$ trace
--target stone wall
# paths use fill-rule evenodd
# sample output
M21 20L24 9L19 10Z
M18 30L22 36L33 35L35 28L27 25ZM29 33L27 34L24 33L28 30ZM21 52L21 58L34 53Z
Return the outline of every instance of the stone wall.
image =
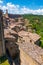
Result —
M0 56L4 55L3 54L2 47L2 42L0 40Z
M5 47L4 38L4 34L3 23L3 18L2 13L3 15L2 10L0 10L0 56L4 55L5 53Z

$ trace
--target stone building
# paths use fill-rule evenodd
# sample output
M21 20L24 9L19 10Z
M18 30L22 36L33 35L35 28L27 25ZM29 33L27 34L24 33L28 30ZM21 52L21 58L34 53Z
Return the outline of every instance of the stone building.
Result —
M35 33L27 32L23 30L19 31L21 32L18 32L19 37L20 35L21 40L19 41L29 42L30 43L34 43L38 45L40 44L40 36L39 35Z
M0 56L2 56L8 52L13 59L15 58L17 61L17 56L19 56L20 62L19 60L20 64L14 64L17 65L43 65L43 49L42 49L38 46L35 44L39 44L40 40L40 36L38 34L30 32L27 32L25 26L24 25L24 21L22 16L20 15L8 14L8 12L6 9L6 15L5 13L2 19L2 12L0 12ZM4 23L4 27L3 25ZM27 21L27 20L26 19L26 21ZM4 28L4 29L3 30L3 28ZM16 63L17 63L17 62L16 61Z
M24 18L20 15L12 14L7 13L9 12L8 11L7 9L6 12L4 15L4 22L6 25L7 28L8 26L14 24L19 21L22 21L20 20Z
M18 38L18 34L14 31L10 29L4 29L4 33L5 45L6 53L8 51L12 58L14 58L14 56L18 53L19 53L18 49L18 45L16 45L16 43Z

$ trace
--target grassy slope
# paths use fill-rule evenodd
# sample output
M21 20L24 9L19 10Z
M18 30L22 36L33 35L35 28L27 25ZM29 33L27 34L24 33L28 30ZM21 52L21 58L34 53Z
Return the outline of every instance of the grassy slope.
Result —
M0 64L1 65L11 65L7 62L9 61L7 59L6 61Z
M36 33L38 33L41 37L41 45L39 46L43 47L43 16L41 15L34 15L30 14L32 15L25 14L27 15L23 15L23 17L28 19L32 25L32 28L35 29L36 29ZM39 21L36 21L37 20Z
M7 58L5 54L3 57L0 57L0 65L9 65L8 59Z

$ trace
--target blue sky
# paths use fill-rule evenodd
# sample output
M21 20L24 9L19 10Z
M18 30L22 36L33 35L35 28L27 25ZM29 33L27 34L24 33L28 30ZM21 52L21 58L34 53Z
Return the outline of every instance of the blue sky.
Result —
M7 8L9 13L20 14L29 14L27 13L32 14L30 13L34 14L38 14L41 15L39 14L43 15L43 0L0 0L0 9L2 9L5 13L5 11Z
M43 0L4 0L5 4L8 2L12 2L13 4L17 4L21 6L25 6L31 9L34 9L43 8Z

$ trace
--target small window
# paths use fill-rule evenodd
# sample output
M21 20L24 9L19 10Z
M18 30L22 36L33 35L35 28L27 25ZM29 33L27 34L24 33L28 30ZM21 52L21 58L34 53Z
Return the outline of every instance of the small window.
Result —
M32 42L32 40L29 41Z
M5 39L5 43L8 43L7 39L6 41Z
M12 47L9 48L12 50Z

